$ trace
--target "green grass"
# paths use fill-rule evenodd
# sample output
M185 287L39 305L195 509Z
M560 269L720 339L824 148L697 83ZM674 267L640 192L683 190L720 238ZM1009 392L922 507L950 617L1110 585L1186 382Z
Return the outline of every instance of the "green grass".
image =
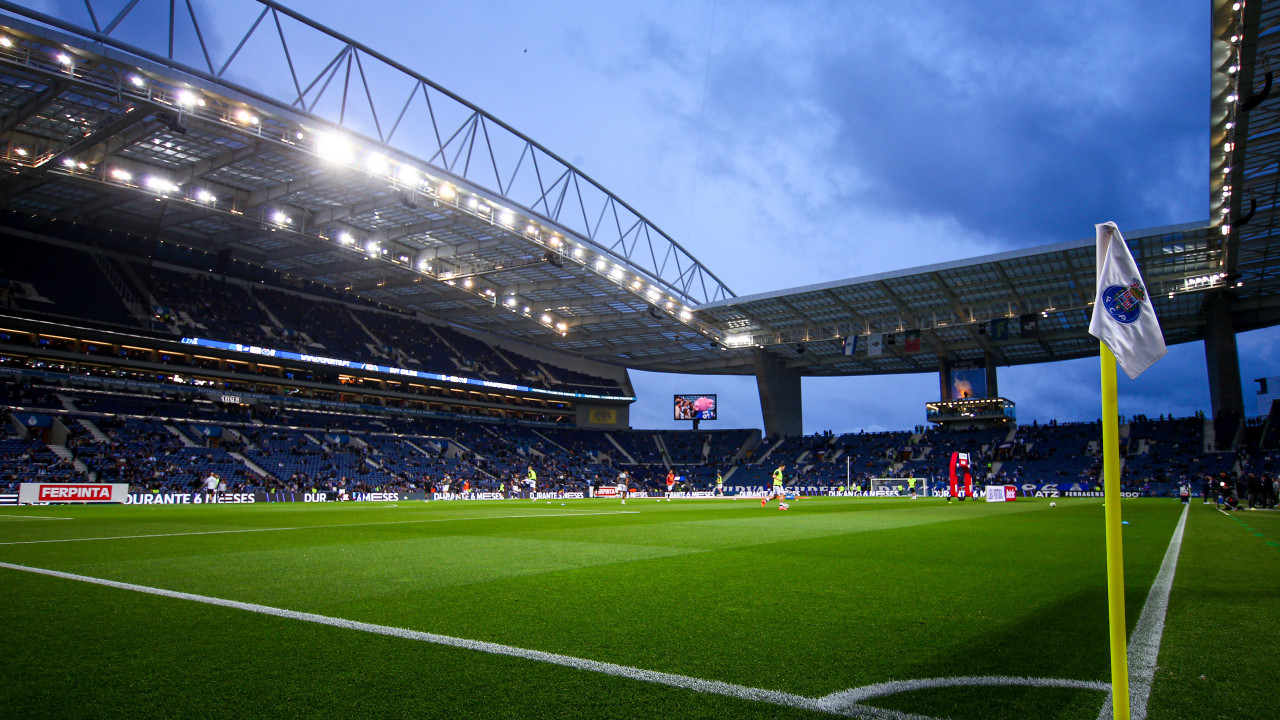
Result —
M397 505L119 506L5 508L3 515L69 517L71 521L0 517L0 544L0 555L0 561L554 653L813 697L880 682L952 676L1010 675L1104 681L1109 679L1102 507L1097 499L951 505L935 501L817 499L795 502L787 513L754 501L617 501L401 503ZM810 711L695 692L520 659L331 627L0 568L0 676L5 683L2 717L817 717ZM1278 588L1280 517L1273 513L1241 513L1239 522L1209 508L1192 505L1150 709L1152 718L1271 717ZM1104 696L1098 691L1012 688L946 688L915 691L866 703L938 718L1096 718ZM1182 510L1177 501L1125 500L1127 619L1133 628Z

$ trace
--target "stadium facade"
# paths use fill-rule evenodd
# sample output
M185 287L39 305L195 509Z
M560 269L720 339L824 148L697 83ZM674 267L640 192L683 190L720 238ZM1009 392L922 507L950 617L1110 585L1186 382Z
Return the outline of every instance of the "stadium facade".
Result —
M0 208L10 253L3 322L5 350L76 368L106 368L134 379L159 372L190 376L237 397L297 395L581 427L627 428L632 395L627 369L756 376L768 435L799 435L802 376L938 372L941 402L998 397L998 367L1094 355L1098 344L1087 334L1095 273L1092 238L780 291L738 296L690 253L624 201L537 142L411 69L272 0L248 0L222 8L243 20L233 42L211 43L213 17L196 6L141 2L108 11L91 1L59 18L20 3L0 2L0 122L4 137ZM1240 429L1245 414L1234 334L1280 321L1274 284L1275 116L1266 27L1278 4L1214 2L1209 221L1128 233L1170 344L1203 340L1218 433ZM981 377L982 396L958 389Z

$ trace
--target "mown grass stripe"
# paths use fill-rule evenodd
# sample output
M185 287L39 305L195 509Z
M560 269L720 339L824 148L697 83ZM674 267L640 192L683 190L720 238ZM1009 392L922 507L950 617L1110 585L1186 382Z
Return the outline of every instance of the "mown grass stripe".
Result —
M265 528L245 528L229 530L198 531L175 533L162 533L104 537L71 538L0 542L0 546L137 539L227 534L288 531L412 524L505 519L555 517L587 517L605 515L630 514L639 514L639 511L608 511L598 512L551 513L545 514L465 517L457 518L433 518L412 520L353 523Z

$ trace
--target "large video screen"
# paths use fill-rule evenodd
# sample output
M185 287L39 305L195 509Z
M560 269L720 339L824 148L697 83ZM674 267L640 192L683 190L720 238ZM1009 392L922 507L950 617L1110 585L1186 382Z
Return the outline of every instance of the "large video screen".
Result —
M717 396L713 394L705 395L674 395L674 420L717 420Z
M952 395L951 399L987 398L986 373L985 364L969 361L956 363L952 366L950 376Z

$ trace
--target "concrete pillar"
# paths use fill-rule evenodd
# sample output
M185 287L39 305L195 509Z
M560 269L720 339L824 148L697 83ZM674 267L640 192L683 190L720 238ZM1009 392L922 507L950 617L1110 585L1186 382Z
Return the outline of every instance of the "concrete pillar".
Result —
M1222 290L1210 294L1205 303L1206 326L1205 337L1205 352L1217 448L1228 449L1235 441L1244 417L1244 405L1236 339L1231 313L1231 295Z
M953 392L952 392L950 371L951 369L951 362L944 356L939 356L939 374L940 392L939 399L943 401L952 399Z
M803 435L801 377L799 371L786 367L784 361L762 349L756 349L754 363L766 436L794 437Z
M986 397L991 398L996 398L1000 397L998 386L997 368L995 358L992 353L986 353L984 357L986 376Z

